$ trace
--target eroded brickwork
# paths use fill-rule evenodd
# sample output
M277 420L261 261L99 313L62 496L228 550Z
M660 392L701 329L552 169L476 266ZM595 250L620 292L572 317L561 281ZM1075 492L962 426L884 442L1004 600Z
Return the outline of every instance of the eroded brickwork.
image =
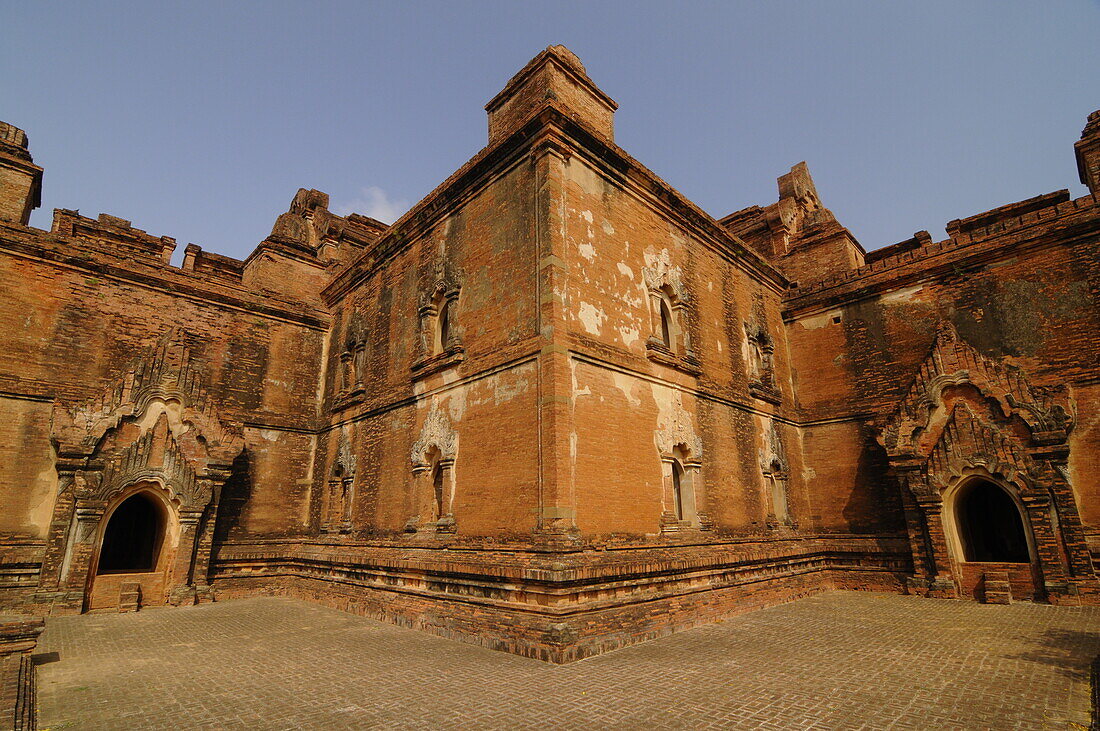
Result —
M537 56L488 104L490 144L393 225L331 213L323 192L301 189L253 253L242 262L188 245L179 269L169 263L176 241L135 229L123 218L57 210L50 232L26 226L41 180L21 130L3 127L0 254L0 606L24 612L55 613L193 602L263 593L293 596L558 663L833 587L884 590L992 601L1095 602L1100 438L1100 201L1094 173L1100 131L1093 114L1075 150L1090 195L1072 201L1065 190L951 222L943 242L926 233L868 254L823 203L804 162L779 178L779 201L713 219L613 143L614 101L595 86L574 54L555 45ZM113 525L126 523L132 537L117 545Z

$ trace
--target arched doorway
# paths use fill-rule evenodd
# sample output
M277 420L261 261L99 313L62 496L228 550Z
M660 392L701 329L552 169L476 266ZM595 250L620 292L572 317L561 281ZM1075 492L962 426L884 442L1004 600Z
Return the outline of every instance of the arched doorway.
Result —
M1042 599L1042 581L1035 555L1026 513L1009 488L992 479L974 476L957 486L952 501L952 520L955 536L955 550L958 571L957 580L960 593L983 601L1003 603L1013 600Z
M115 608L130 601L138 600L142 606L165 603L164 585L171 539L170 509L163 500L150 489L138 489L122 499L106 515L87 604L89 610ZM136 589L138 597L131 596Z
M962 486L956 500L956 518L964 561L971 562L1029 563L1031 559L1026 534L1020 512L1014 500L1002 487L988 480L975 479Z
M161 545L163 541L165 522L162 507L156 499L143 491L132 495L121 503L113 512L106 526L96 574L119 573L137 573L156 570Z

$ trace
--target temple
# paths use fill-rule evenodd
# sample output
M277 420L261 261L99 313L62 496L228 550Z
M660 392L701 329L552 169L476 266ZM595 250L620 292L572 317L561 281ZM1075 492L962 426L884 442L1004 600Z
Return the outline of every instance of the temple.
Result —
M49 232L27 225L44 183L24 131L0 122L0 608L25 635L31 616L192 604L260 594L290 596L550 662L566 662L761 607L833 589L888 591L969 601L1089 604L1100 602L1094 560L1100 541L1100 111L1092 113L1074 150L1086 196L1057 191L949 222L942 237L921 230L905 241L868 252L826 207L803 161L778 178L778 199L714 219L615 144L616 105L568 49L553 45L534 57L488 104L488 145L391 226L361 215L336 216L324 192L300 189L265 238L243 262L187 244L180 267L171 263L176 240L137 229L123 218L56 209Z

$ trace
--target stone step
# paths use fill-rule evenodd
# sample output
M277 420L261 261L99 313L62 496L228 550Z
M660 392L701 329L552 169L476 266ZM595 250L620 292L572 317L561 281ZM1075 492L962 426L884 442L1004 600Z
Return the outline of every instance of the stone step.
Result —
M984 603L993 604L1010 604L1012 600L1012 592L1008 571L988 571L983 574L984 598Z

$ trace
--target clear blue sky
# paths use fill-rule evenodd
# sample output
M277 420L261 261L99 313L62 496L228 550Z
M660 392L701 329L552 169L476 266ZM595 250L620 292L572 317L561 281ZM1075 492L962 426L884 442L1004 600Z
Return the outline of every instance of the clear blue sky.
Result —
M946 221L1063 187L1081 196L1072 149L1090 111L1100 108L1100 2L1096 0L1025 2L461 2L58 3L8 1L0 16L0 118L27 130L36 162L45 167L43 204L31 224L48 229L54 206L120 215L149 232L242 258L262 239L300 186L328 191L334 208L391 217L418 200L486 144L484 105L525 62L550 43L564 43L580 56L596 83L619 102L616 142L714 216L776 199L775 177L806 159L823 200L870 250L927 229L939 240Z

